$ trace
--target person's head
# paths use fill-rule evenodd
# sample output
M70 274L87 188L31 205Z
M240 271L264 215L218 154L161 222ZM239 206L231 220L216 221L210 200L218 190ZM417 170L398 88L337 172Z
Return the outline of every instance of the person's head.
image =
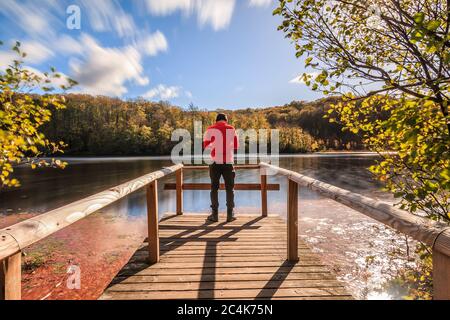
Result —
M223 113L219 113L216 118L216 122L222 121L226 121L226 122L228 121L227 116Z

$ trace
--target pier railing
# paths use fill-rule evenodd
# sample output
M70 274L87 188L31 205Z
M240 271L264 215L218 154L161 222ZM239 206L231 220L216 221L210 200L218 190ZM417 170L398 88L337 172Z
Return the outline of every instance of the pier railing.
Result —
M159 261L159 244L158 185L158 180L170 174L176 174L176 184L167 183L164 190L176 190L176 213L180 215L183 213L183 190L209 190L211 185L204 183L183 183L183 170L204 170L209 166L185 166L177 164L148 174L64 206L18 223L0 230L0 300L21 300L21 274L22 250L31 245L80 220L130 194L146 186L146 192L148 227L149 257L150 263L155 263ZM267 217L267 191L279 190L279 184L266 184L266 176L261 176L261 183L235 183L235 190L261 191L261 201L262 215ZM260 169L259 165L238 165L234 168L238 170L247 169ZM221 185L221 190L225 187Z
M147 174L135 179L64 206L18 223L6 228L0 230L0 300L21 300L21 262L22 250L31 245L80 220L130 194L144 187L147 187L147 201L149 224L149 231L153 232L158 220L157 207L157 180L170 174L177 173L177 181L180 179L182 164L178 164ZM177 206L182 205L178 202L180 198L180 187L177 190Z
M156 171L83 199L0 230L0 299L15 300L21 299L21 254L23 249L41 240L89 215L146 186L149 254L150 263L159 262L159 226L158 203L158 179L176 173L176 183L166 183L164 190L176 190L176 214L183 215L183 190L210 190L210 185L206 183L183 183L183 172L187 170L206 170L208 166L185 166L179 164ZM257 165L235 165L236 170L249 169L260 169L260 183L235 183L235 190L261 191L261 215L267 217L267 192L280 189L279 184L268 184L267 179L268 173L286 176L288 181L287 200L287 260L298 261L298 200L299 184L358 211L422 242L433 248L433 282L435 299L450 299L450 227L440 224L393 207L391 204L374 200L356 193L330 185L295 172L264 163Z
M298 189L299 185L315 191L328 198L332 199L382 223L431 247L433 251L433 298L439 300L443 299L450 300L450 227L444 224L438 223L426 218L411 214L405 211L394 207L390 204L382 201L378 201L350 191L323 182L292 171L264 163L260 164L262 170L270 170L272 174L278 174L287 177L288 181L288 208L287 212L288 224L288 248L289 259L296 259L298 250L296 248L298 228L296 224L298 220Z

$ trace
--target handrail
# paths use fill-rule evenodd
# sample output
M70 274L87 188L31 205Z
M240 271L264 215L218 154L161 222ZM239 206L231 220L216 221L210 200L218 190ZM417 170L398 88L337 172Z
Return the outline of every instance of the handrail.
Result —
M19 252L34 243L41 240L46 237L103 208L158 179L175 172L183 167L181 163L145 175L98 193L64 206L18 223L6 228L0 230L0 260L8 257Z
M389 226L396 230L428 245L433 248L434 299L450 299L450 229L448 225L436 222L426 218L414 215L394 207L389 203L372 199L368 197L323 182L301 174L265 163L260 163L261 168L271 173L279 174L287 177L289 181L301 185L319 193L328 198L332 199L349 207L363 214Z
M176 189L177 214L183 214L183 169L206 169L206 166L185 166L178 164L148 174L75 202L0 230L0 299L20 299L21 251L26 247L62 229L112 203L145 186L147 190L147 202L149 257L150 263L155 263L159 261L158 211L158 193L157 180L169 174L176 173L176 184L169 189ZM441 224L422 217L412 215L405 211L395 208L391 204L375 200L303 175L292 171L261 162L259 165L250 165L239 166L238 169L260 169L261 182L257 190L261 190L261 205L262 217L267 216L267 191L273 188L267 182L267 175L273 173L288 177L288 223L287 238L288 260L293 261L298 260L298 185L301 185L354 209L397 230L433 247L433 282L435 299L450 299L450 229L448 225Z
M318 192L328 198L332 199L366 215L420 241L432 246L435 240L445 228L445 225L430 220L426 218L413 215L405 211L394 207L389 203L373 199L326 183L295 172L263 163L260 165L290 179L311 190ZM450 250L444 253L450 255Z

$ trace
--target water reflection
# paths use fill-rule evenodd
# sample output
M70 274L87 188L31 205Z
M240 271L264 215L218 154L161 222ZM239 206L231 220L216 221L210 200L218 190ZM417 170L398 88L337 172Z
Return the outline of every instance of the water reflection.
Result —
M33 270L34 274L25 274L24 278L27 284L24 293L25 298L95 298L141 242L146 232L145 190L139 190L86 219L78 222L27 250L31 253L43 251L44 263ZM403 237L374 221L342 205L336 203L304 188L300 188L300 233L302 238L313 247L332 268L340 279L346 281L351 292L359 298L388 297L386 292L379 293L375 290L385 281L391 271L401 267L406 263L404 259L389 259L389 252L394 249L404 250L405 244ZM43 169L33 171L25 167L19 167L16 172L23 185L20 189L0 192L0 227L4 227L26 217L53 209L171 164L171 160L164 158L134 158L106 159L96 158L87 160L69 159L69 165L66 170ZM373 156L359 155L328 155L324 156L300 156L280 158L280 166L374 198L393 201L390 195L379 190L381 186L374 181L367 169L375 160ZM66 275L62 270L75 261L82 266L86 279L92 278L94 282L79 292L70 291L61 286ZM268 212L286 216L286 178L275 176L268 179L268 183L279 183L281 191L268 191ZM253 191L237 191L235 200L237 213L260 213L260 193ZM207 212L209 208L209 191L184 191L184 210L188 212ZM163 183L174 182L174 176L159 180L159 213L175 212L175 191L163 191ZM208 172L196 170L184 172L185 182L209 182ZM259 170L238 171L237 182L259 182ZM225 211L225 192L219 192L220 211ZM62 265L59 274L48 265ZM100 272L108 275L99 278L94 276ZM49 246L55 250L46 251Z

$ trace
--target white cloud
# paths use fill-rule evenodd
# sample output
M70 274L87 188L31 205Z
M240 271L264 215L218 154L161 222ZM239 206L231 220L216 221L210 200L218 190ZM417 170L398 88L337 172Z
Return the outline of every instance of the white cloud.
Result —
M197 19L200 25L210 24L215 31L226 28L230 23L233 13L235 4L235 0L167 0L163 1L159 0L146 0L147 7L150 12L155 15L168 15L173 13L179 11L187 15L189 15L194 12L197 14Z
M81 0L80 2L86 10L81 11L86 13L91 26L95 31L102 32L114 30L121 38L128 36L132 37L138 29L134 21L132 16L124 12L124 11L118 2L109 0Z
M12 64L13 60L18 58L18 56L15 52L9 51L0 51L0 70L4 70L9 66Z
M103 47L91 36L84 34L78 39L72 37L66 34L60 36L54 41L53 52L45 40L41 42L35 40L23 41L21 47L22 51L27 53L27 57L23 59L26 65L37 65L56 55L69 56L70 77L79 83L75 90L87 93L114 96L121 96L128 92L127 86L130 82L135 85L144 86L149 84L149 78L145 76L142 61L145 56L154 56L161 52L167 51L168 43L163 33L159 31L147 34L140 30L138 40L132 42L133 44L120 47L107 48ZM0 51L0 64L3 69L12 64L14 59L19 59L18 55L11 50Z
M143 51L146 55L154 56L158 54L159 52L163 52L167 51L168 47L168 43L163 33L162 34L159 30L154 33L146 36L140 41L138 45Z
M207 24L207 23L211 24L214 30L218 30L226 28L230 23L234 8L234 0L204 0L202 1L198 1L198 20L201 25Z
M55 46L60 53L67 54L80 54L83 52L83 48L80 41L75 39L72 37L68 35L65 34L61 36L55 42Z
M146 0L147 7L151 13L158 15L167 15L171 14L176 11L180 10L185 12L189 12L194 7L195 0L163 0L165 1L157 0Z
M249 6L254 7L266 7L270 5L272 1L273 0L249 0Z
M51 57L54 56L54 52L39 42L37 41L31 40L21 42L20 50L24 53L26 53L26 57L22 58L14 51L10 49L4 51L0 51L0 64L4 67L8 66L12 64L14 60L21 60L25 62L33 65L42 63L46 61Z
M167 100L177 98L180 94L180 92L182 88L177 86L169 86L169 87L162 84L161 84L156 87L146 92L143 96L143 97L148 99Z
M38 64L43 62L47 60L54 55L54 52L48 48L48 47L37 41L26 41L21 44L21 51L26 53L27 55L24 59L25 62L34 64Z
M85 56L81 59L73 59L70 63L71 72L71 77L78 82L83 92L94 94L98 94L114 96L121 96L128 91L125 85L128 82L132 82L137 85L143 86L149 84L149 79L143 76L143 68L141 62L141 55L135 47L129 46L122 48L105 48L101 46L91 37L87 35L82 35L82 45L85 51Z
M61 12L61 4L55 0L25 1L5 0L1 0L0 13L15 23L15 24L29 35L46 35L53 34L53 27L58 24L58 20L53 11L57 11Z
M298 76L289 81L289 83L305 84L305 81L303 79L303 75L299 75L301 76ZM313 79L319 75L319 73L317 72L309 72L311 73L306 73L309 79Z

